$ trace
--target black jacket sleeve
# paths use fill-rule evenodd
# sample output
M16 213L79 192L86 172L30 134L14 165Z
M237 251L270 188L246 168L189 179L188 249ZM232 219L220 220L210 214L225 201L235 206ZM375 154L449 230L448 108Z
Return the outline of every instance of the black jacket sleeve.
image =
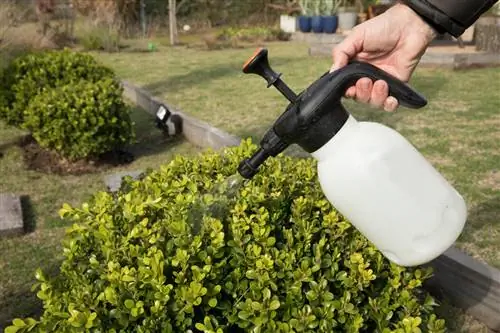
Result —
M466 29L473 25L480 16L491 8L498 0L406 0L401 2L403 2L417 13L439 33L448 33L455 37L459 37Z

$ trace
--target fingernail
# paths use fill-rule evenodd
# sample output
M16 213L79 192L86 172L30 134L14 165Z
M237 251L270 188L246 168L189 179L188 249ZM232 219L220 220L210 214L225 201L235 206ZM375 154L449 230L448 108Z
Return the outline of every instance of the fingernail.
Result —
M362 80L361 85L362 88L367 90L368 88L369 90L369 86L370 84L368 80Z
M389 96L386 101L384 109L389 112L390 112L394 111L397 107L398 102L397 101L393 96Z
M380 82L382 83L378 83L376 86L376 88L377 92L382 93L385 91L386 87L386 86L384 82Z

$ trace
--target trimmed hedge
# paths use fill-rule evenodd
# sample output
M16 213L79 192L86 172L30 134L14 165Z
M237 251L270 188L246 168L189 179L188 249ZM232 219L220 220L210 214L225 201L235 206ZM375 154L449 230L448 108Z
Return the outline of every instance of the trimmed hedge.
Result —
M0 93L4 95L0 99L4 103L0 107L0 117L5 119L8 124L20 127L24 124L24 112L30 103L36 96L44 91L63 85L74 84L82 80L93 82L115 77L114 72L110 69L99 64L92 56L67 50L60 51L55 50L29 53L16 58L5 68L0 78Z
M112 79L104 79L100 81L92 82L83 80L47 90L34 97L24 114L24 128L30 131L33 137L40 146L57 152L63 157L72 160L96 157L113 149L131 142L134 138L133 123L130 117L130 109L124 102L122 96L123 89L119 83Z
M40 319L16 319L7 332L109 332L203 332L207 333L236 332L372 332L387 333L444 332L444 322L434 315L435 301L420 287L430 274L430 270L400 267L388 261L326 201L317 181L314 160L281 156L269 160L266 167L251 181L236 189L229 195L217 195L216 189L235 171L240 160L255 150L256 146L247 141L222 153L210 152L191 158L179 156L159 170L150 172L137 181L128 179L117 194L101 192L79 208L64 205L60 212L63 218L74 222L64 242L64 256L59 275L51 278L38 271L37 295L44 303L44 312Z
M124 104L120 83L111 69L101 65L90 55L66 50L60 51L52 50L26 54L15 59L10 63L0 76L0 118L4 118L7 124L29 130L34 138L40 146L54 151L66 159L73 160L93 158L126 144L131 143L135 136L129 108Z

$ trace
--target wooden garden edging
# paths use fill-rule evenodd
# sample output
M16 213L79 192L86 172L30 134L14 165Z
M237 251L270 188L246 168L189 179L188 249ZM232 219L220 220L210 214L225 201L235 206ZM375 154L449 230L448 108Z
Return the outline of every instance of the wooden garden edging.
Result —
M500 332L500 271L475 259L459 250L453 247L427 265L434 268L434 275L425 286L435 295L442 295L454 305L465 310L471 315L486 325L495 332ZM180 111L174 111L183 118L183 135L188 141L197 146L217 149L229 146L239 145L241 139L185 114ZM169 105L154 97L144 90L128 82L123 82L124 96L149 113L155 115L159 105L163 104L171 109Z

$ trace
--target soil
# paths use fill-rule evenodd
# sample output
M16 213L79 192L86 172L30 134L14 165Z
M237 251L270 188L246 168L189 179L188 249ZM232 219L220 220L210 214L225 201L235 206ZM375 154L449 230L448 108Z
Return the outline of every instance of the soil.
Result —
M130 163L134 160L134 156L129 152L118 150L106 153L94 159L70 161L62 157L55 152L40 147L36 141L30 136L26 136L18 143L23 151L24 162L28 169L51 174L68 175L79 175L99 172Z

